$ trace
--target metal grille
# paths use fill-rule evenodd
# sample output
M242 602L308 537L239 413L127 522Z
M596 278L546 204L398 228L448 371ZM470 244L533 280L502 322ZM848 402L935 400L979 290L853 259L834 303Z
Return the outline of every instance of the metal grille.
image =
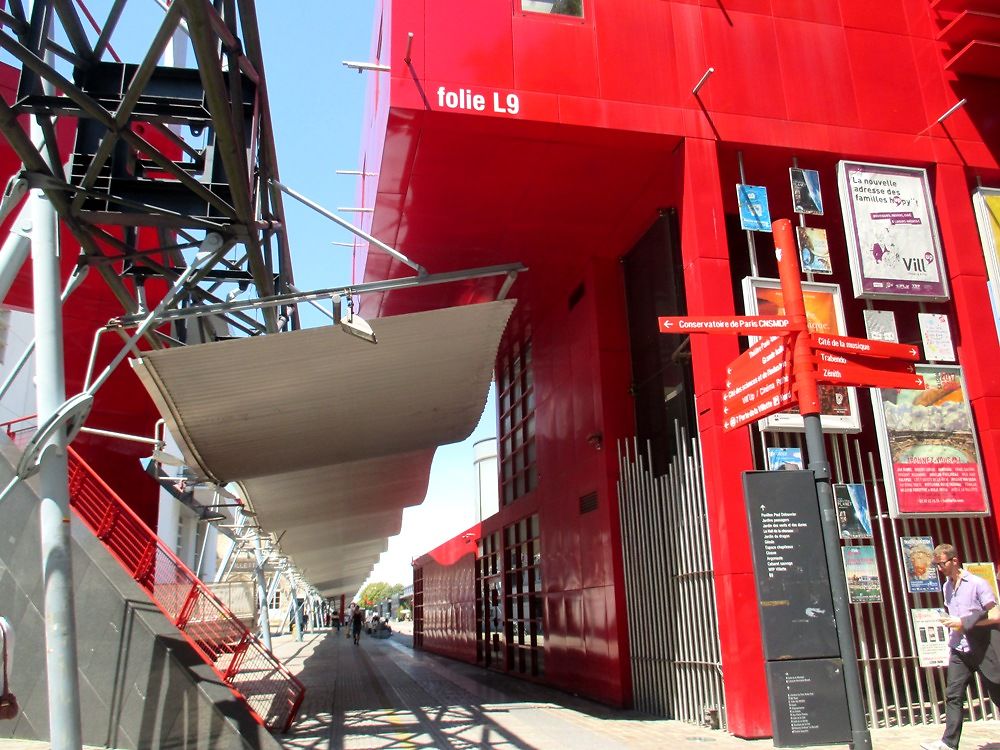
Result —
M675 425L677 452L664 476L653 476L649 443L640 454L637 440L620 442L618 494L622 528L634 702L637 710L693 723L705 723L722 729L725 718L715 591L700 449L696 440L690 439Z
M963 561L992 561L987 524L984 518L890 519L879 458L871 452L864 453L857 438L842 434L825 436L833 481L837 483L864 483L869 501L873 535L872 539L849 541L844 544L870 544L875 546L883 601L877 604L855 604L851 606L868 722L871 728L941 723L944 719L946 670L942 668L921 668L918 664L914 633L909 613L910 608L930 608L942 606L941 593L912 594L907 591L905 567L898 538L910 536L931 536L936 544L947 542L956 544ZM977 721L1000 716L1000 707L992 707L977 675L967 695L970 720ZM799 433L760 433L761 448L777 445L802 447Z

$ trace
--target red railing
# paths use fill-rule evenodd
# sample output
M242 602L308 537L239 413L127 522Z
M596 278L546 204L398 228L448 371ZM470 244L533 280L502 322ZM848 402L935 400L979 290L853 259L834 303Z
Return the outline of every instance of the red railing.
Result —
M82 459L71 447L69 453L69 487L71 508L147 592L152 600L179 629L233 691L246 702L255 718L271 731L287 732L304 698L305 688L177 557Z

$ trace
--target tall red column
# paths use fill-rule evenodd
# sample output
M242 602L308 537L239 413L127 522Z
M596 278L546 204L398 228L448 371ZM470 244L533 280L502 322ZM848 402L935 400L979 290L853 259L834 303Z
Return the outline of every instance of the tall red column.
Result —
M740 473L753 467L749 428L724 433L722 407L726 365L739 354L737 337L717 336L692 336L691 344L695 391L709 511L728 728L734 735L750 738L770 736L771 732L763 654L749 534ZM735 314L730 278L730 267L716 145L712 140L686 139L684 149L681 242L688 316Z

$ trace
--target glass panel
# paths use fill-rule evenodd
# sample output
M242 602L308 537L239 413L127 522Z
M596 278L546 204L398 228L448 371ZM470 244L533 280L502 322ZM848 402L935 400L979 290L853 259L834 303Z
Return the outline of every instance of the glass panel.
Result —
M539 536L539 520L537 514L533 514L529 519L530 533L531 538L537 539ZM533 442L529 448L530 454L533 454L534 445Z

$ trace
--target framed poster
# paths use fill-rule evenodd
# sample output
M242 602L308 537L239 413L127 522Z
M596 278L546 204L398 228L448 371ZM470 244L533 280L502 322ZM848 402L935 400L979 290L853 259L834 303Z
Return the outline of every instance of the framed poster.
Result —
M849 602L853 604L868 603L878 603L882 601L878 569L875 557L875 550L874 546L846 546L841 548L848 590Z
M785 470L800 470L805 469L801 449L796 447L766 447L768 470L772 471Z
M772 232L771 222L766 187L760 186L737 184L737 194L741 225L742 229L751 231Z
M846 328L839 285L803 282L802 287L806 310L808 327L811 332L838 335L846 335ZM821 385L819 389L822 427L826 431L844 433L858 432L860 428L856 389L843 386ZM747 277L742 280L746 315L779 316L786 314L779 280L754 277ZM760 429L778 431L804 431L804 425L796 405L787 410L757 421ZM756 337L751 337L751 344L755 341Z
M826 230L822 228L799 226L796 231L800 257L801 270L806 273L833 274Z
M898 337L894 313L891 311L885 311L866 309L863 313L865 324L867 337L870 339L898 343Z
M872 389L872 400L891 517L920 516L989 515L989 510L978 444L970 408L965 393L964 380L960 366L917 364L916 373L923 376L927 384L926 390L898 389Z
M949 299L948 283L926 169L843 161L838 164L838 176L855 298L917 299L942 301Z
M1000 589L998 589L998 584L996 570L992 562L964 562L963 567L969 572L987 581L993 592L995 601L1000 602ZM990 611L991 619L996 619L997 611L1000 607L997 607Z
M872 527L866 491L864 484L853 483L851 484L832 484L834 499L837 510L838 523L841 539L872 539Z
M928 593L939 592L941 588L937 570L933 562L933 552L934 546L932 537L926 536L900 537L900 544L904 571L906 579L907 591L911 593Z
M789 172L793 203L793 210L798 213L817 215L823 215L823 206L818 171L798 168L790 168Z
M942 314L920 312L917 317L925 356L926 360L934 362L956 362L955 353L947 316Z
M994 320L998 335L1000 339L1000 315L997 310L996 296L1000 285L1000 188L979 188L974 194L973 198L987 269L992 301L994 305Z
M917 653L918 663L921 668L940 667L947 667L950 657L949 636L948 629L940 622L945 613L942 609L923 608L910 610Z

